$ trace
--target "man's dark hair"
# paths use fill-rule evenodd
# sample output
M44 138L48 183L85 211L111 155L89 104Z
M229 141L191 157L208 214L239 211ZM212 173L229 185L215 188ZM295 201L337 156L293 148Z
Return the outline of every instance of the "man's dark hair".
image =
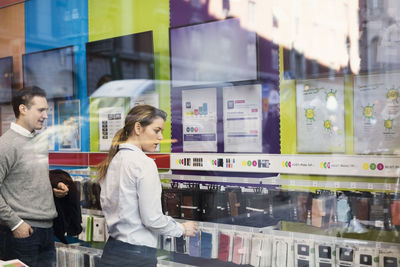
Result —
M22 104L26 106L27 106L28 110L32 105L31 101L33 97L37 96L42 97L46 97L46 92L42 89L36 86L31 86L29 87L25 87L19 90L17 90L13 92L12 103L13 110L16 118L18 118L20 114L19 110L19 106Z

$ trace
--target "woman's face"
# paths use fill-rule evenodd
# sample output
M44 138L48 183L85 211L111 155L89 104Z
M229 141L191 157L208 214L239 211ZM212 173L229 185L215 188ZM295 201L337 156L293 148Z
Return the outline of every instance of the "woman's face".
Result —
M144 128L142 128L142 130L139 136L139 140L141 147L144 152L153 152L156 150L157 146L163 138L162 134L164 129L164 121L162 118L158 117L156 118L155 118L151 124Z

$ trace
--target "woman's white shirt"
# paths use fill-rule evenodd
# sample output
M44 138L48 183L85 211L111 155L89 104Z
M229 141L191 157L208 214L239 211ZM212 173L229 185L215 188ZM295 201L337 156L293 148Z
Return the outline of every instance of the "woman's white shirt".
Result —
M119 145L119 150L112 160L108 168L105 179L100 183L101 187L101 204L107 225L109 235L118 240L136 245L142 245L152 247L157 247L158 234L178 237L182 235L184 230L183 227L172 218L163 214L161 206L161 184L159 179L157 167L154 161L135 145L125 143Z

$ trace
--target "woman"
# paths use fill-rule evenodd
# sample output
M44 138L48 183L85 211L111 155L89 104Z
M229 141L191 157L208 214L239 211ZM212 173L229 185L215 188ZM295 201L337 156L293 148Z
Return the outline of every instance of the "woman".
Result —
M182 235L194 236L198 229L197 223L193 222L178 223L170 217L163 215L161 207L161 186L156 165L153 159L146 156L145 152L154 152L157 146L163 138L162 134L166 117L165 112L148 105L140 105L131 109L126 117L124 127L116 133L107 157L99 166L99 182L101 186L101 205L107 223L108 231L110 236L104 249L101 261L101 266L157 266L156 251L158 234L178 237Z

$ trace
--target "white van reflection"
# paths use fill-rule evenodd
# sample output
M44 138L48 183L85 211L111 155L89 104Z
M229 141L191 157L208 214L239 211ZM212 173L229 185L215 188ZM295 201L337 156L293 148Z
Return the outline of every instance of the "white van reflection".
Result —
M92 97L126 97L137 98L142 94L146 92L151 92L155 90L156 83L161 84L168 84L169 86L170 81L159 81L147 79L129 79L125 80L116 80L105 83L96 89L94 93L89 96Z

